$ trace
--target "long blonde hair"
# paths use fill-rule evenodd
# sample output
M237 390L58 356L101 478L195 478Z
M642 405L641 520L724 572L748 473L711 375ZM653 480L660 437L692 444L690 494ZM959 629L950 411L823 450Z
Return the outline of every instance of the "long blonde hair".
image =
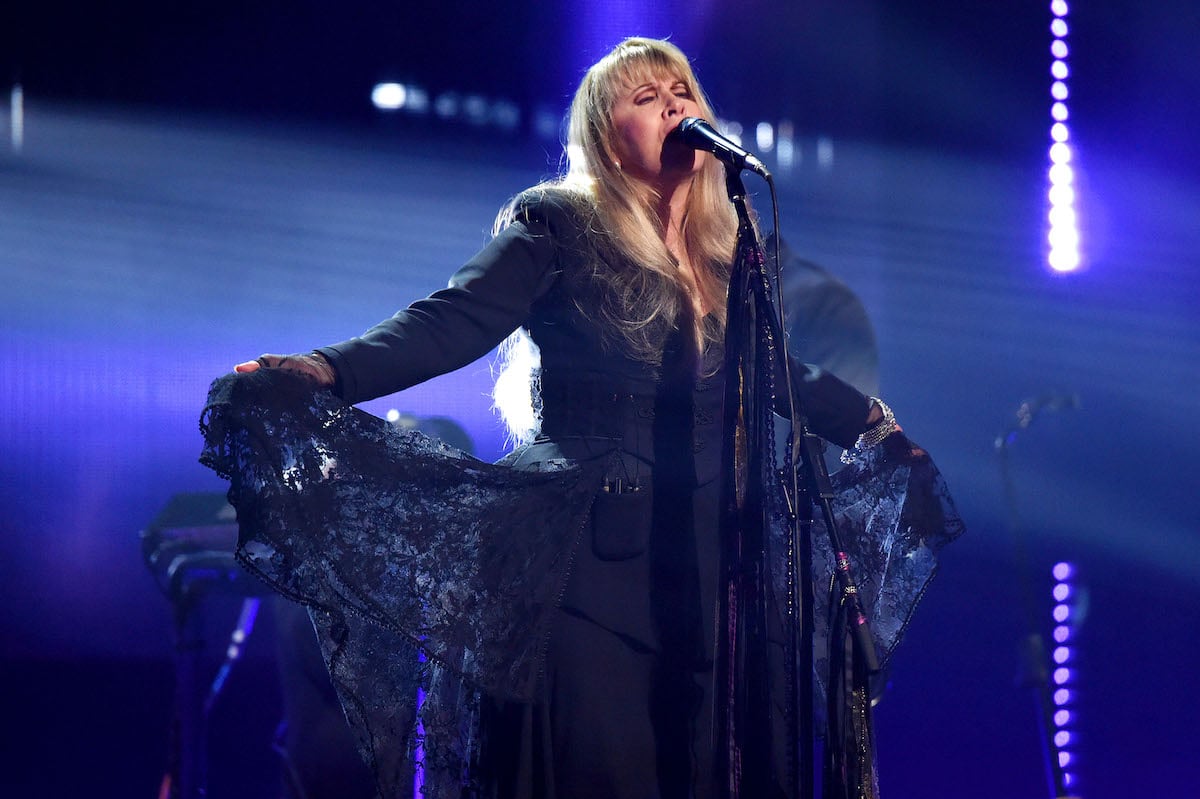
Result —
M634 37L624 40L586 72L570 106L566 152L568 167L564 174L525 192L501 211L494 226L497 232L512 221L532 193L553 193L568 200L577 210L600 248L618 257L594 259L591 277L600 289L587 308L578 307L585 316L594 317L608 338L634 359L653 365L660 363L665 337L682 322L695 326L699 339L706 345L722 341L725 323L725 299L736 240L737 220L726 194L723 167L715 158L705 156L688 194L681 225L681 236L692 267L695 285L686 281L665 242L662 223L656 211L660 198L652 187L622 171L615 156L612 111L624 88L664 75L684 83L707 120L714 114L683 51L668 41ZM706 319L694 319L689 292L699 291L702 306L713 309ZM503 348L502 354L529 348L520 330ZM507 402L496 396L496 404L508 421Z

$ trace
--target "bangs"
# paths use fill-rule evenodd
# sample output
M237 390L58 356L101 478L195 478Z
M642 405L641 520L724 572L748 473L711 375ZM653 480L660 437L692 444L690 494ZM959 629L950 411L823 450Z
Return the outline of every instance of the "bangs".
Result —
M665 77L685 84L690 93L699 96L699 91L694 74L685 56L672 45L659 41L636 40L624 42L596 67L596 77L605 101L605 106L610 108L620 89L631 89L648 82Z

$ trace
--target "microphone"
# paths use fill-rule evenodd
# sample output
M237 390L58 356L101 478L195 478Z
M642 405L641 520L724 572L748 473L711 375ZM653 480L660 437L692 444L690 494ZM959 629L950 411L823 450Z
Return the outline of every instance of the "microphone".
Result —
M687 117L679 124L674 133L684 143L694 149L710 152L728 167L738 170L749 169L764 178L769 179L770 173L762 162L754 155L720 134L705 120L695 117Z
M1076 409L1080 407L1080 396L1076 393L1067 393L1052 391L1022 402L1015 414L1015 423L1006 428L995 440L996 449L1002 449L1015 440L1017 433L1028 428L1039 414L1044 411L1055 411Z

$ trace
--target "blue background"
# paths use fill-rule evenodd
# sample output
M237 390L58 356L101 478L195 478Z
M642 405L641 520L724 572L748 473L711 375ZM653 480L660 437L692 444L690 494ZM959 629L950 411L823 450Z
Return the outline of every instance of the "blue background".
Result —
M836 273L863 297L880 337L883 392L909 432L938 458L970 530L951 550L895 664L878 720L883 787L887 796L1046 796L1033 695L1016 680L1024 622L1018 564L993 441L1024 400L1054 391L1079 395L1080 408L1041 414L1009 450L1037 606L1050 631L1049 566L1062 559L1077 562L1085 596L1076 658L1081 796L1187 795L1200 776L1190 751L1200 703L1191 677L1200 612L1199 471L1192 465L1200 384L1200 194L1198 190L1196 8L1183 2L1071 4L1072 112L1085 271L1064 277L1044 269L1050 13L1036 4L903 2L559 3L469 3L434 10L362 2L349 11L329 3L120 4L82 10L63 3L6 11L0 63L24 88L23 147L11 147L12 114L0 113L0 638L5 715L0 784L6 796L151 795L166 765L173 671L171 608L143 563L138 535L177 492L223 490L198 463L197 419L209 381L243 358L340 341L433 289L487 240L493 214L509 196L557 170L560 146L530 129L534 110L560 114L582 69L625 34L671 35L690 55L724 119L795 121L798 160L778 173L784 233L796 251ZM272 793L279 778L269 739L279 714L269 618L263 618L213 715L212 796ZM491 412L489 360L366 407L456 419L488 459L504 451L502 428ZM512 100L525 113L520 128L507 133L427 116L378 115L366 99L381 78ZM212 651L222 651L237 605L211 602Z

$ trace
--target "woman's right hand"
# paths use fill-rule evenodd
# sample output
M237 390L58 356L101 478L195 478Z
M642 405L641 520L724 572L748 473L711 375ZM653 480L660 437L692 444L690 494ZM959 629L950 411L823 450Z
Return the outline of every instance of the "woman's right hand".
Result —
M234 368L234 372L247 373L256 371L262 368L276 368L307 377L313 380L323 387L332 388L336 381L336 372L326 358L318 353L285 355L265 354L254 360L237 364Z

